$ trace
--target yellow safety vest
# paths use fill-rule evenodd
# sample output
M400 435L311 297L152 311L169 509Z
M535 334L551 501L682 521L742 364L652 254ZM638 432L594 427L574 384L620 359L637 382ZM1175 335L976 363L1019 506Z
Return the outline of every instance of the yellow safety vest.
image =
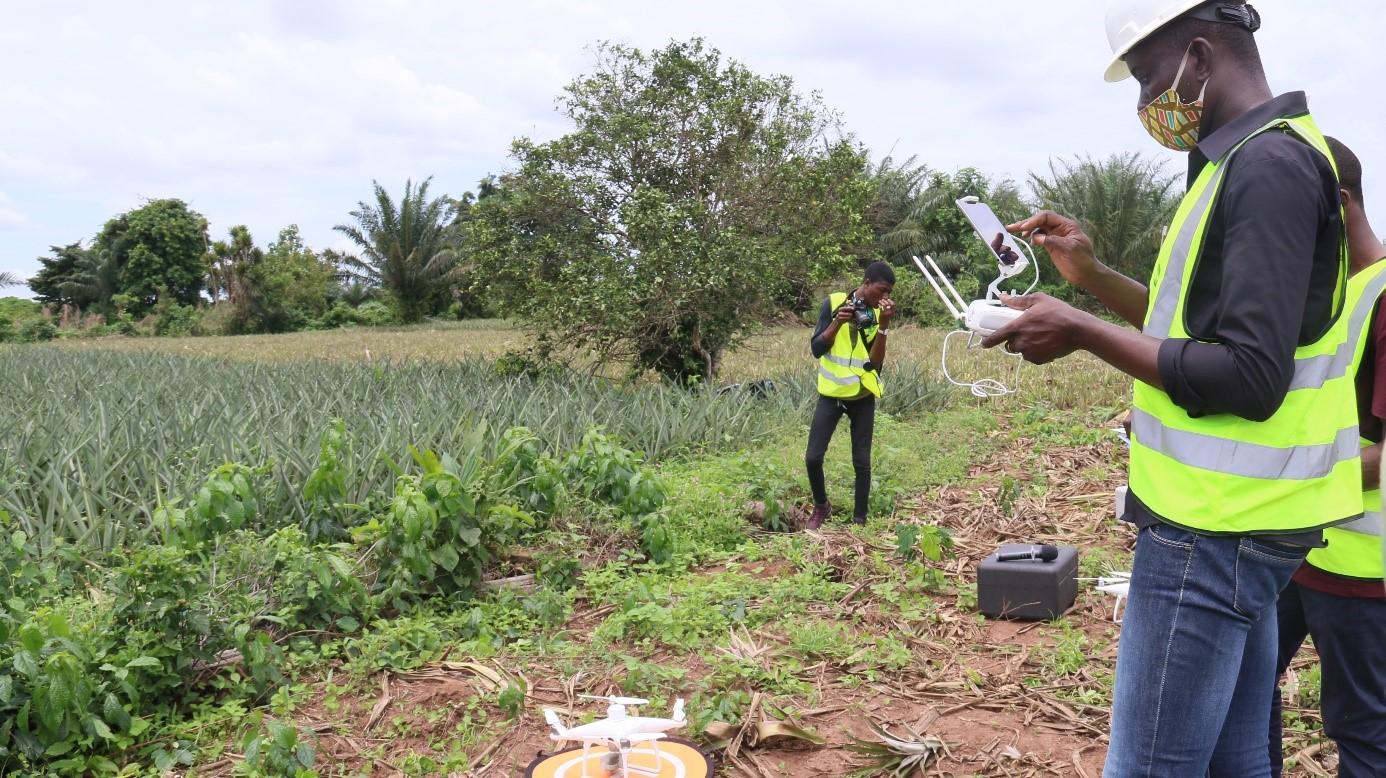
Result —
M1325 548L1311 550L1306 561L1316 568L1341 576L1360 579L1379 580L1386 576L1382 550L1383 522L1381 489L1364 491L1363 518L1324 530ZM1355 377L1361 367L1368 339L1372 337L1371 327L1372 315L1386 287L1386 259L1363 270L1350 280L1347 298L1349 325L1356 340L1354 358L1347 374ZM1361 439L1362 447L1373 445L1369 440Z
M818 361L818 391L824 397L847 399L858 397L864 389L877 397L882 397L883 386L878 370L865 368L870 359L867 345L879 328L875 326L859 331L849 323L840 327L828 351ZM832 293L829 298L829 309L835 313L846 301L847 293ZM878 308L875 311L878 323L881 314Z
M1295 373L1285 401L1270 419L1258 423L1226 413L1193 418L1162 390L1139 381L1135 383L1130 466L1130 490L1157 515L1174 524L1205 533L1251 534L1305 531L1337 524L1362 515L1362 486L1355 382L1350 370L1355 339L1349 316L1341 315L1349 273L1345 238L1341 237L1340 268L1334 299L1335 322L1319 340L1295 350ZM1309 115L1272 121L1249 135L1223 157L1209 162L1182 200L1161 249L1151 279L1144 333L1156 338L1191 338L1184 323L1187 293L1230 158L1251 138L1274 129L1293 132L1336 166L1325 139Z

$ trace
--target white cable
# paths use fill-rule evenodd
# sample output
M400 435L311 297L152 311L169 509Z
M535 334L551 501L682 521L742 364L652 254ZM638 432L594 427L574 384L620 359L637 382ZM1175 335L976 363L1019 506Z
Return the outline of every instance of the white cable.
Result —
M968 335L968 349L973 347L975 340L975 333L968 330L956 330L946 335L941 357L941 368L946 380L951 384L969 390L973 396L983 399L1001 397L1016 393L1016 389L1010 388L997 379L986 378L971 382L960 381L952 376L947 366L950 341L955 335ZM1014 383L1018 384L1018 378L1021 363L1017 361ZM1005 352L1010 356L1020 359L1021 355Z

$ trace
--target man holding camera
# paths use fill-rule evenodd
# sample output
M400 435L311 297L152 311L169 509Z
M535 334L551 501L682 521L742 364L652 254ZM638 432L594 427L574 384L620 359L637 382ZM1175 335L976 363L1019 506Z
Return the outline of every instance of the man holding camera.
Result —
M895 282L894 272L887 263L878 261L867 267L861 286L851 293L833 293L821 305L818 325L811 339L811 353L818 361L818 400L811 425L806 455L806 464L815 507L806 527L817 530L829 517L832 509L827 497L823 461L832 436L843 414L849 418L854 472L855 501L853 523L864 524L867 516L871 477L871 449L876 401L883 393L880 370L885 361L890 322L894 315L894 304L889 298Z

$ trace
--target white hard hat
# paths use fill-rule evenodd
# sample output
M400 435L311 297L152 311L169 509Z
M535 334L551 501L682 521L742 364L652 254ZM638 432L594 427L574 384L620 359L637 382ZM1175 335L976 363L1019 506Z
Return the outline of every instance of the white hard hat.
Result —
M1136 46L1171 21L1185 15L1205 21L1238 26L1254 34L1261 26L1261 16L1250 3L1242 0L1136 0L1108 0L1106 23L1107 35L1114 57L1104 76L1108 82L1115 82L1129 78L1131 73L1123 58Z
M1106 18L1106 32L1114 57L1104 76L1107 82L1117 82L1130 78L1131 72L1123 59L1129 51L1159 29L1188 11L1208 1L1206 0L1109 0Z

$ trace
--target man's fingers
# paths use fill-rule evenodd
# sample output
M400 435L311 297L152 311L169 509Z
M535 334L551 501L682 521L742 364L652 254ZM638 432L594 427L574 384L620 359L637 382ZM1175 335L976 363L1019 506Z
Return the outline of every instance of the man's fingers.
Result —
M1027 295L1019 295L1003 294L1001 300L1003 304L1010 308L1021 310L1027 310L1034 306L1041 298L1035 294Z
M991 334L983 338L982 343L983 347L989 349L1006 342L1016 333L1017 329L1016 325L1018 320L1009 323Z
M1051 224L1053 219L1058 217L1053 211L1041 211L1019 222L1007 226L1007 230L1012 233L1028 234L1036 230Z

